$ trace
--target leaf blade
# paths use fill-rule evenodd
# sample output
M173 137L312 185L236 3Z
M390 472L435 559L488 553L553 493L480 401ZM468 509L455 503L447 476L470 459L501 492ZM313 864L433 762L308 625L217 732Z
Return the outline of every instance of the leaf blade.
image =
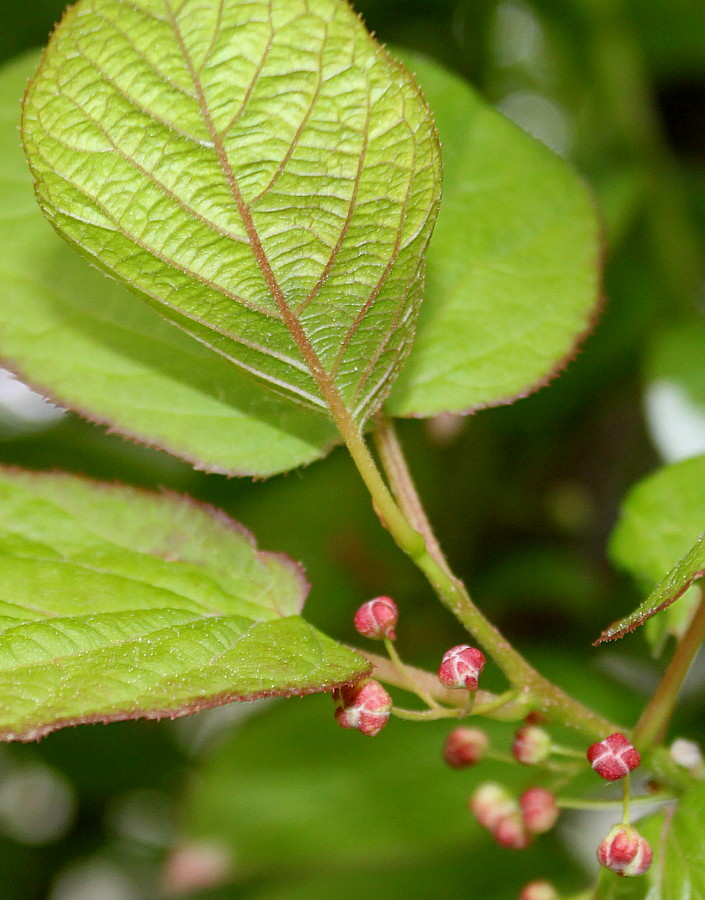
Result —
M171 495L161 496L112 485L101 485L73 477L4 470L0 473L0 500L4 521L0 534L0 691L0 740L33 740L65 725L143 717L178 716L231 701L325 690L360 677L369 667L365 660L316 631L298 616L308 589L300 568L284 557L257 550L250 534L214 509Z
M129 13L103 0L82 0L62 21L27 96L23 135L42 206L61 234L198 339L289 398L322 411L339 397L361 422L379 405L406 349L420 296L422 258L437 206L439 158L431 119L411 80L376 47L344 2L323 0L312 13L303 3L184 3L178 8L148 0L129 5Z

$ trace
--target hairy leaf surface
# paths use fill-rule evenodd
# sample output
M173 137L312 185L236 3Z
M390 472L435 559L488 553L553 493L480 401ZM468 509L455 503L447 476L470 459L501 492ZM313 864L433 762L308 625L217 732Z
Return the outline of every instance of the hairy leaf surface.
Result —
M142 717L174 717L231 701L312 692L355 679L369 668L365 660L317 632L299 617L308 588L300 568L286 557L257 550L251 535L220 512L174 495L159 495L58 475L41 475L3 469L0 478L0 739L29 741L64 725Z
M141 442L160 447L208 471L267 476L311 461L325 454L336 438L335 428L326 419L269 394L216 353L191 338L113 280L105 278L61 240L43 218L32 191L31 178L17 136L21 96L38 62L33 53L0 71L0 223L3 238L0 242L0 356L6 365L60 403Z
M412 351L386 405L390 415L427 416L446 411L461 413L512 401L537 389L563 368L593 324L599 292L599 229L595 208L584 184L562 159L483 102L465 81L418 55L401 55L418 78L433 111L443 148L444 199L429 249L425 294Z
M611 539L610 554L615 562L632 573L650 595L632 614L615 623L602 633L600 640L609 640L621 637L686 594L689 587L705 573L705 455L661 469L635 487L625 501L620 519ZM677 633L682 625L688 621L694 605L699 599L699 590L695 590L678 605L688 604L678 618L672 618L667 627ZM665 626L651 635L652 642L657 646L663 641Z
M422 266L440 192L440 157L430 113L407 72L387 57L343 0L79 0L57 28L26 98L23 136L39 199L48 218L63 236L195 338L285 397L321 412L344 405L359 424L380 405L408 348L422 288Z

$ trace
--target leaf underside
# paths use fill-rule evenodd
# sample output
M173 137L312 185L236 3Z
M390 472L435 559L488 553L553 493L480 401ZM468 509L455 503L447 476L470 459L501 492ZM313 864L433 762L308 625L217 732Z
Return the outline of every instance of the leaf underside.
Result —
M60 239L41 214L32 190L31 177L17 137L20 98L39 60L33 52L0 71L0 228L4 239L0 243L0 354L6 366L59 403L138 441L162 448L209 472L268 476L320 458L338 438L333 425L324 418L263 391L253 379L164 319L160 314L116 282L103 276Z
M650 594L645 601L630 615L615 623L603 632L598 642L620 638L684 596L690 586L705 574L705 456L700 456L661 469L640 483L631 491L623 505L621 516L610 540L610 556L616 564L629 571ZM691 613L699 598L697 590L680 601L689 605L687 613ZM663 628L648 637L657 648L667 634ZM669 627L676 633L676 619ZM687 624L690 615L680 616Z
M439 151L431 117L410 76L377 46L345 2L335 0L79 0L57 28L26 98L22 136L43 210L60 234L112 275L153 304L169 320L280 395L323 414L339 400L359 425L380 405L408 349L421 296L423 258L441 192Z
M176 717L232 701L326 690L356 680L370 668L365 660L321 634L299 617L308 586L299 567L286 557L257 550L251 535L220 512L176 495L160 495L58 475L39 475L4 469L0 474L0 740L33 740L66 725L136 718Z

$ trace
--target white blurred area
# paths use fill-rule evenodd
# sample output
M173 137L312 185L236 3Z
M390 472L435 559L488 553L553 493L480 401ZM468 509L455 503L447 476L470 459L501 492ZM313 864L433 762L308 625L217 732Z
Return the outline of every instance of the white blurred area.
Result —
M147 900L147 896L123 869L109 860L98 856L68 865L57 877L49 894L49 900Z
M660 378L650 383L645 392L645 405L648 428L653 442L665 462L672 463L705 453L705 409L691 400L686 390L678 383Z
M13 436L43 429L55 423L65 414L64 410L46 400L19 380L11 372L0 368L0 436Z
M61 773L39 761L19 763L5 757L0 765L0 834L22 844L38 846L51 844L65 836L73 825L76 812L76 800L72 786Z
M515 0L506 0L498 5L495 16L493 49L495 61L500 70L507 70L507 91L497 104L497 108L506 116L559 155L568 156L573 144L573 128L569 117L551 95L551 70L546 43L540 21L529 6ZM521 77L514 80L516 87L511 88L512 78L508 75L511 69L521 70Z

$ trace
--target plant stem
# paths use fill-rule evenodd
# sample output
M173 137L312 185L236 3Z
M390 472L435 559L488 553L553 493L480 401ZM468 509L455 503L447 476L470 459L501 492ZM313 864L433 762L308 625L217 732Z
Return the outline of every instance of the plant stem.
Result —
M502 670L510 682L522 695L527 705L542 712L547 716L590 736L602 737L620 728L582 705L540 675L486 618L474 604L462 582L452 573L438 545L417 493L391 420L378 416L375 438L383 465L394 495L390 494L362 435L354 428L341 429L341 433L371 495L379 516L399 546L425 575L441 601L476 639Z
M654 694L644 710L634 731L633 738L640 750L646 750L663 740L682 684L699 649L705 638L705 591L686 632L676 648L669 664Z

